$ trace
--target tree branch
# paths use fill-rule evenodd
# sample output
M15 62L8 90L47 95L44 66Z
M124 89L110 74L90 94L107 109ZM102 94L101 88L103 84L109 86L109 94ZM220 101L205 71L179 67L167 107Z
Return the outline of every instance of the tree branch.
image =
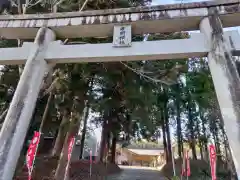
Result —
M140 76L145 78L155 83L161 83L169 86L170 85L172 84L168 83L165 81L158 79L153 78L148 76L137 70L133 68L132 68L125 63L124 63L120 61L121 65L122 64L127 68L134 72Z

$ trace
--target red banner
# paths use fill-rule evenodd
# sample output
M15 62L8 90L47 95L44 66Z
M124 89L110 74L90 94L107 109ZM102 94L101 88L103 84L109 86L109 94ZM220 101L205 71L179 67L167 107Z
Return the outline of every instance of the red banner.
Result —
M189 177L191 173L190 168L190 164L189 153L188 155L189 151L190 150L185 149L187 150L184 150L184 155L183 153L184 156L182 168L182 174L181 172L182 176L188 176Z
M28 175L29 173L28 179L31 180L31 176L33 168L35 158L37 151L38 146L40 139L41 133L39 132L34 132L34 135L28 149L26 157L26 163L28 170Z
M211 172L212 180L216 180L217 179L216 176L216 153L215 146L213 145L209 145L209 156L210 160Z
M70 161L72 152L74 145L75 139L73 136L70 140L68 148L68 161Z
M190 164L189 153L188 155L189 151L190 150L186 150L186 162L187 174L188 178L189 177L191 173L190 168Z

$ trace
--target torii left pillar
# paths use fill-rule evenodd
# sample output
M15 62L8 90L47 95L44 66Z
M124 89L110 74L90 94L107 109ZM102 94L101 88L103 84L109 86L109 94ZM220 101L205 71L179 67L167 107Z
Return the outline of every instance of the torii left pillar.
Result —
M39 29L34 42L33 45L29 51L29 55L24 69L19 81L17 88L14 95L0 133L0 180L12 180L14 175L17 164L23 145L36 103L36 102L41 86L45 74L48 70L49 65L47 63L44 59L46 50L49 43L55 40L55 35L53 31L45 27Z

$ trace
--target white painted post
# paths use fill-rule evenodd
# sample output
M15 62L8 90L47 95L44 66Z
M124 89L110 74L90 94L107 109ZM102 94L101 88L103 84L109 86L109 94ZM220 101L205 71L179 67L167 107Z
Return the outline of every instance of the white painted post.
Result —
M38 95L45 73L48 69L48 65L44 59L46 49L49 43L55 39L55 35L53 31L45 27L39 29L32 48L29 51L29 55L23 72L20 79L15 93L11 103L2 128L0 134L0 180L12 180L21 151L35 106Z
M204 33L207 38L207 43L211 46L211 50L208 54L208 61L218 100L225 127L231 149L232 149L234 162L238 176L240 176L240 120L240 80L239 75L237 71L236 65L232 56L231 49L234 48L231 44L231 37L228 39L223 36L223 31L222 27L221 22L215 10L212 16L203 19L200 24L200 29L202 33Z

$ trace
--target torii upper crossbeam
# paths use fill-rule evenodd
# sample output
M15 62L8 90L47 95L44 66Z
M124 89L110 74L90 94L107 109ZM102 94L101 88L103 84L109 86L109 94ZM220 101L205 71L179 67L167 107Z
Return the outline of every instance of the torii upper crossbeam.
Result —
M135 34L169 32L173 32L194 30L198 30L201 19L212 14L209 10L213 8L217 9L220 18L224 27L239 26L240 24L240 2L236 0L218 1L199 2L195 3L176 4L155 6L120 9L102 10L95 11L73 12L49 14L28 15L0 16L0 36L12 39L34 39L38 29L44 25L52 29L58 37L65 38L88 37L93 37L112 36L114 25L125 24L130 24L132 27L132 33Z

